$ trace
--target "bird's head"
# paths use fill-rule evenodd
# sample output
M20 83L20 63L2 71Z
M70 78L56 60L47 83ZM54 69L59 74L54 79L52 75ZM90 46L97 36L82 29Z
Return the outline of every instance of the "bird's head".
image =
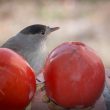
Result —
M54 31L58 30L59 28L60 27L56 27L50 28L49 26L38 24L34 24L36 25L32 25L25 28L21 31L19 32L22 34L26 35L27 37L27 35L31 36L38 37L38 39L41 39L46 38L47 35Z

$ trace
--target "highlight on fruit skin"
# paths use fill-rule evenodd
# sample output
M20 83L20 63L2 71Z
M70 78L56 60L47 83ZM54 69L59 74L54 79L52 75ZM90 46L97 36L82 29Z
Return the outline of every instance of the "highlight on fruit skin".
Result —
M89 47L86 45L80 42L66 42L56 47L49 55L46 61L44 70L44 74L46 90L47 95L50 99L51 100L57 104L65 108L83 108L88 107L94 105L97 100L98 100L102 93L104 88L105 78L105 71L104 66L101 60L94 50Z
M27 105L29 104L33 97L35 93L36 89L36 85L35 74L34 72L28 63L19 55L13 51L9 49L5 48L0 48L0 110L24 110Z

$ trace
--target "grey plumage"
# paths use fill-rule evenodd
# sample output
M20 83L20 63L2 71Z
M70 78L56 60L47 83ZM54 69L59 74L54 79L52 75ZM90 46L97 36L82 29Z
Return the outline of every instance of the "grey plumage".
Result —
M47 37L47 35L56 30L60 28L57 27L53 28L49 28L48 26L36 24L37 25L32 25L25 28L21 31L15 36L11 38L0 47L8 48L13 50L19 54L26 59L31 66L35 71L38 74L43 66L43 64L45 60L47 53L46 49L43 47L47 47L45 45L45 40Z

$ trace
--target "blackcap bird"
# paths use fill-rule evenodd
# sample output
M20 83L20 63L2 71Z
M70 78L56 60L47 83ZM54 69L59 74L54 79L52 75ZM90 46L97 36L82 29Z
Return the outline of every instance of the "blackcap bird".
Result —
M59 29L59 27L50 28L50 27L44 25L38 24L34 24L36 25L32 25L27 27L22 30L15 36L11 38L0 47L12 49L13 50L25 58L27 61L35 71L38 74L42 68L47 54L46 55L47 50L45 48L45 40L50 33Z

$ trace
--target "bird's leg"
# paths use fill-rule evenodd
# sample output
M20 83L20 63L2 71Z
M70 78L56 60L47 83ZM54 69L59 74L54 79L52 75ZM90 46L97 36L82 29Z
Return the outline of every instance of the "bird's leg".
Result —
M37 89L37 91L41 91L45 90L45 82L43 74L43 71L44 70L40 71L36 79Z
M42 83L38 83L37 86L37 91L44 91L45 89L45 82L40 82Z

